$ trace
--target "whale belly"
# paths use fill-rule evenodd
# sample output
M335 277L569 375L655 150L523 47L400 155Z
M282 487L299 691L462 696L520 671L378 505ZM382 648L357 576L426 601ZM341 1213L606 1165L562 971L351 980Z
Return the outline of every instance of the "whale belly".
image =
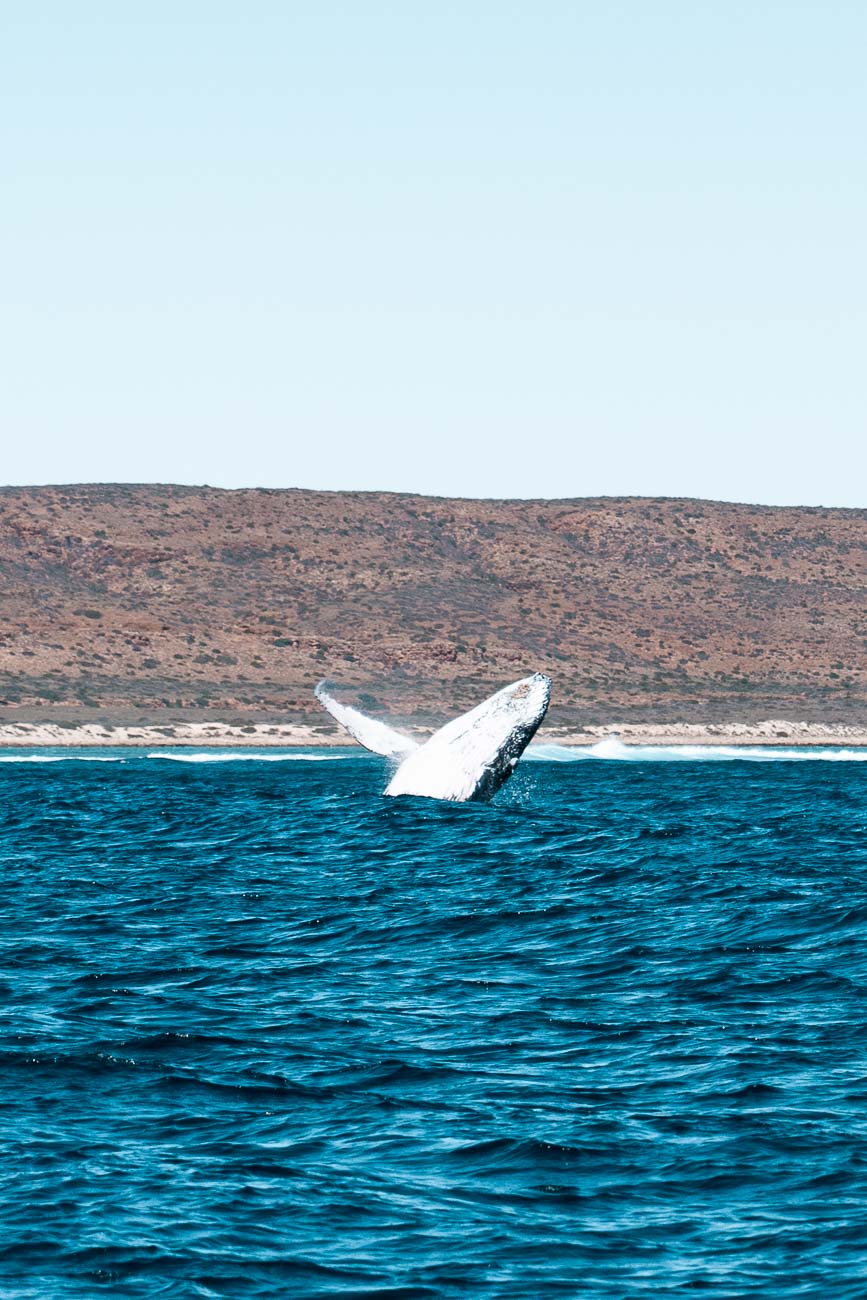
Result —
M510 777L520 757L545 715L550 697L551 682L548 677L538 673L502 689L471 711L449 723L403 761L385 791L386 796L411 795L459 802L489 799Z

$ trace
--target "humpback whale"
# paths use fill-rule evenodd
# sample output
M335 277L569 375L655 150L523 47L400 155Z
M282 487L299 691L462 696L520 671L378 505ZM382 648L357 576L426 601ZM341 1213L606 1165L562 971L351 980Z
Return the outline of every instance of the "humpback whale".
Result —
M389 796L411 795L455 801L489 800L510 777L519 759L545 716L550 698L551 678L535 673L501 689L472 710L451 721L421 743L337 700L330 694L323 680L315 689L316 697L325 709L365 748L400 763L384 793Z

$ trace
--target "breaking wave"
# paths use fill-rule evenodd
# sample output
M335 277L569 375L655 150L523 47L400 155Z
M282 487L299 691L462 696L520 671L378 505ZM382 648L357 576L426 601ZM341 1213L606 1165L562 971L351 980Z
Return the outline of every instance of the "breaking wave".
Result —
M147 753L146 758L186 763L221 763L246 761L251 762L279 762L298 761L302 762L339 761L350 756L332 751L315 753L305 752L251 753L221 750L216 752L179 753L170 751L156 751Z
M94 753L72 748L62 752L51 752L36 750L26 753L17 752L0 753L0 764L58 764L81 763L124 764L141 762L147 760L162 760L189 764L249 762L261 763L290 762L312 762L337 761L360 756L364 751L337 752L325 748L316 752L304 751L249 752L222 748L207 751L179 752L171 750L161 751L146 751L134 745L119 753Z
M795 747L719 745L627 745L615 737L609 737L591 746L567 746L550 743L534 744L525 752L524 759L535 762L568 763L606 760L620 762L720 762L741 761L770 763L789 762L867 762L867 748ZM188 764L267 763L300 763L335 762L370 758L362 748L335 749L329 748L266 752L223 748L189 751L181 749L150 750L130 746L121 753L95 753L72 749L63 753L41 751L0 753L0 764L57 764L82 763L122 764L147 760Z
M83 754L79 753L55 754L33 753L35 754L0 754L0 763L47 763L80 762L120 763L126 761L124 756Z
M717 745L627 745L615 737L609 737L592 746L576 747L542 743L531 747L526 754L526 758L537 761L566 762L593 760L606 760L636 762L701 761L742 761L765 762L818 761L844 762L867 761L867 748L855 749L820 747L800 747Z

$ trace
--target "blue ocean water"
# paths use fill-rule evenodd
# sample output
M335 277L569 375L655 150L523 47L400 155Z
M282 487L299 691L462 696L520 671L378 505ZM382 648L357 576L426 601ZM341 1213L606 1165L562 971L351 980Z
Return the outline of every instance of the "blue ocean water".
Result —
M0 755L2 1052L0 1060L0 1292L1 1296L596 1297L865 1297L867 1289L867 766L854 755L679 759L664 751L602 762L543 748L489 807L381 798L387 765L359 750L258 756L44 752Z

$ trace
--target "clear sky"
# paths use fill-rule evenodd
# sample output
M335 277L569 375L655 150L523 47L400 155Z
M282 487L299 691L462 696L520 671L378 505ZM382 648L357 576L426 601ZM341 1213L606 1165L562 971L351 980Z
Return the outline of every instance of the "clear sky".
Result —
M862 1L614 0L315 2L8 0L0 8L0 429L2 482L137 481L410 490L471 496L690 495L762 502L867 506L867 6Z

